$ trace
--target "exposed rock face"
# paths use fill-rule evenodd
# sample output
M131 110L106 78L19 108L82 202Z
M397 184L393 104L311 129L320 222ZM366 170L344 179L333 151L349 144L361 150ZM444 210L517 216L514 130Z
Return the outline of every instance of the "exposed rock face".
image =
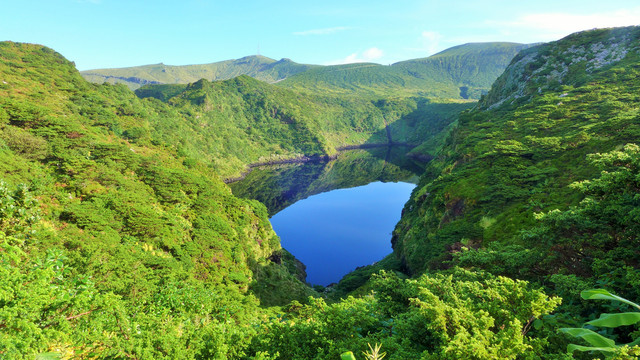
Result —
M523 50L514 58L509 66L493 85L489 93L480 100L480 109L495 108L501 105L527 100L532 94L540 93L544 90L564 85L579 85L585 83L600 70L621 60L631 53L640 54L640 27L624 27L626 28L605 29L575 33L561 40Z

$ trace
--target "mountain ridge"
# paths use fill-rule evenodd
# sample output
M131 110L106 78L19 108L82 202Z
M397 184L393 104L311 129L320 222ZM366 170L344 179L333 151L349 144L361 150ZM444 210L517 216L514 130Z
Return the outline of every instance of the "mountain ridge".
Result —
M286 58L278 60L259 55L252 55L240 58L204 64L182 65L167 65L162 63L120 68L97 69L81 71L82 76L89 81L96 83L123 83L133 90L145 84L182 84L194 82L203 78L210 81L225 80L241 75L249 75L259 80L272 83L279 81L293 74L312 68L317 65L298 64Z
M278 85L302 91L313 91L323 93L338 93L344 95L364 96L373 98L395 96L417 96L435 98L466 99L477 99L489 90L490 85L501 73L515 55L521 50L531 46L526 44L498 42L489 42L485 43L469 43L453 47L428 57L401 61L388 66L369 63L365 64L336 65L316 68L290 76Z
M241 75L248 75L262 81L273 83L300 91L311 91L373 97L384 97L392 95L415 96L461 99L476 99L488 90L490 85L517 52L530 46L526 44L499 42L488 42L484 43L467 43L450 48L428 57L401 61L388 66L372 63L359 63L323 66L319 65L299 64L287 58L276 60L257 55L207 64L174 66L157 64L123 68L87 70L80 72L87 80L96 83L108 82L113 83L123 83L133 90L148 84L181 84L194 82L202 78L212 81L224 80Z

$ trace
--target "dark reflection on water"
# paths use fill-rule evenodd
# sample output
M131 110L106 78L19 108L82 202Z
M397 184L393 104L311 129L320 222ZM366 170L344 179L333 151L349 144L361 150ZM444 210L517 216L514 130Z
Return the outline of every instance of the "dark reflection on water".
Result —
M230 184L235 196L257 199L267 206L274 229L280 237L283 246L307 266L307 281L312 284L326 285L339 281L342 276L359 266L371 264L391 252L390 234L400 217L401 210L422 171L422 166L405 156L407 147L385 147L362 150L352 150L341 153L335 161L266 166L254 169L244 180Z

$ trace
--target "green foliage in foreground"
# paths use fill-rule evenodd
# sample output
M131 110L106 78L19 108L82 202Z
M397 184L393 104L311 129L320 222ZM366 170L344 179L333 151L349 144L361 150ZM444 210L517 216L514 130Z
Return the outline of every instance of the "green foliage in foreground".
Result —
M168 120L174 112L163 103L146 104L122 86L95 86L84 81L69 62L52 50L35 45L0 43L0 171L0 243L0 294L0 356L13 359L30 358L39 353L55 352L74 357L161 359L188 358L239 358L248 344L237 339L251 338L252 324L267 315L259 308L261 295L267 304L282 304L314 294L312 290L288 273L286 266L268 259L281 247L269 224L265 207L257 202L235 198L211 168L180 154L180 150L162 141L152 124ZM288 291L268 292L286 284Z
M277 359L338 359L343 352L349 350L359 353L369 350L367 344L379 343L389 355L388 359L493 359L538 358L545 350L546 344L544 338L535 338L528 335L532 322L537 318L552 311L561 301L557 298L549 298L540 291L532 288L526 282L456 269L449 273L425 275L415 279L402 280L393 275L382 274L373 281L372 294L358 298L350 297L334 304L328 304L321 299L315 299L306 306L293 302L281 316L263 324L259 333L253 340L252 349L278 355Z
M119 295L103 290L97 283L102 279L78 272L69 266L69 260L61 250L52 249L40 256L24 241L0 233L0 336L0 357L11 359L33 359L36 354L48 353L66 358L137 359L216 358L238 358L243 355L246 342L255 332L248 324L258 321L261 315L255 298L244 296L232 287L213 288L197 282L177 283L169 282L156 288L156 293L143 299Z
M362 352L367 360L381 360L386 356L386 352L381 352L381 344L377 344L374 346L369 345L369 351ZM341 354L341 360L357 360L351 351Z
M568 348L569 352L579 351L586 352L601 352L605 354L607 359L636 359L640 354L640 337L636 331L636 339L627 344L617 345L614 340L607 338L588 328L562 328L561 331L573 337L580 338L591 346L586 346L570 344ZM631 306L635 308L633 312L628 312L609 314L610 313L601 314L599 318L585 323L585 326L595 327L616 328L633 325L640 322L640 305L618 296L614 295L603 289L594 289L592 290L586 290L581 292L581 297L586 300L596 299L613 301L617 303L623 303Z
M380 344L391 359L567 359L566 340L556 329L575 326L602 309L586 306L567 294L600 285L631 299L639 298L640 278L638 268L638 146L625 145L639 140L640 69L637 52L625 52L623 57L587 71L586 63L572 68L563 83L551 83L527 99L463 113L440 155L431 163L394 234L394 247L399 257L380 264L415 273L412 279L385 273L366 281L377 268L365 268L348 279L347 290L366 282L365 295L335 301L307 297L314 293L291 275L292 259L282 252L267 219L267 210L259 202L235 198L217 174L234 174L250 161L302 154L327 154L342 145L392 138L411 141L412 129L438 130L424 126L422 111L434 104L420 99L342 99L330 96L314 97L264 85L246 77L219 83L202 81L181 89L164 89L165 101L137 98L123 86L87 84L63 57L49 49L33 45L0 43L0 168L4 182L0 187L0 356L19 359L39 357L170 359L337 359L344 351L366 352L371 344ZM562 54L569 46L553 44L539 57ZM452 266L452 262L472 269L453 268L439 272L422 270ZM438 128L446 128L453 118L437 119ZM594 32L594 41L606 38L607 30ZM624 334L612 330L619 343L628 343ZM547 69L536 60L526 70ZM530 281L509 279L503 273Z

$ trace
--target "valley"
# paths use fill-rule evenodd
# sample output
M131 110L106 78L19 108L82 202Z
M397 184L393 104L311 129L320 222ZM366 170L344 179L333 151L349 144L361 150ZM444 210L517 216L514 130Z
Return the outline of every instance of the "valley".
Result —
M582 31L553 42L528 45L500 42L459 45L426 58L398 62L388 66L369 63L321 66L255 56L204 65L175 66L157 65L79 72L71 61L47 46L6 41L0 44L0 356L12 359L98 358L103 359L336 359L349 350L359 355L379 343L391 359L508 359L634 358L639 352L636 328L611 328L596 334L609 348L566 350L569 343L594 344L565 334L560 328L578 328L604 311L634 309L581 300L579 291L601 287L632 301L639 300L640 254L638 247L640 156L640 30L639 26ZM284 248L269 219L292 204L332 190L360 187L378 181L416 183L389 238L392 252L371 264L369 260L328 288L306 284L303 264ZM346 252L326 243L329 252ZM320 234L334 223L310 231Z

